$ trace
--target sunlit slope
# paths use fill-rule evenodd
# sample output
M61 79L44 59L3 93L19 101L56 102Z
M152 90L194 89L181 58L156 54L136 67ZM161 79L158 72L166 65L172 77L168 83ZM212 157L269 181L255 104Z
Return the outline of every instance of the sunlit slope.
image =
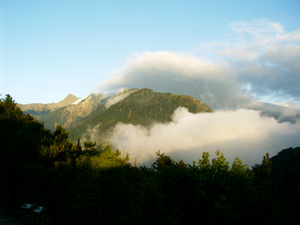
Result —
M96 109L98 105L102 104L105 100L106 96L105 94L91 94L86 98L75 104L71 104L58 109L52 112L43 118L43 121L45 125L48 129L52 129L56 128L54 127L59 124L68 129L75 123L88 116L92 111Z
M43 103L22 104L24 105L20 104L19 105L24 112L25 113L29 113L35 116L39 119L43 118L43 116L47 115L53 111L62 107L64 107L71 104L77 100L79 99L79 98L71 94L69 94L66 98L61 101L57 103L41 104Z
M176 95L169 93L159 93L149 89L139 89L117 103L106 108L104 104L99 105L90 115L74 124L70 130L71 137L74 141L78 138L82 138L82 134L86 134L87 129L100 133L104 133L115 126L119 122L139 125L148 126L155 122L165 123L171 121L171 117L174 111L179 107L186 107L191 113L212 112L212 109L198 100L192 97L183 95Z

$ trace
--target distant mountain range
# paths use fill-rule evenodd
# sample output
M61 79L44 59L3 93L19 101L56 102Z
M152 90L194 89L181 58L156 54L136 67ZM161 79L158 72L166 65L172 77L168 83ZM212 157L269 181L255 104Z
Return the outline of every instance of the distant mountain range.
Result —
M159 93L149 89L122 89L116 94L98 93L89 95L88 97L81 99L70 94L63 100L57 103L45 104L34 104L20 105L21 109L26 113L32 114L45 124L45 128L54 129L59 123L70 132L70 138L74 141L81 138L89 139L90 132L96 132L100 134L104 134L115 126L119 122L130 124L148 126L155 122L167 123L171 120L171 116L178 107L186 107L191 113L212 112L211 108L200 101L190 96L180 95L176 95L169 93Z

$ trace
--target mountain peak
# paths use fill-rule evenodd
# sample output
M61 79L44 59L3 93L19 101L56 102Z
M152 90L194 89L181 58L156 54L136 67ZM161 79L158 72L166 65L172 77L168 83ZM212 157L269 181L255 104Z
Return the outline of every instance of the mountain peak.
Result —
M69 104L73 103L74 102L79 99L79 98L75 96L72 94L68 94L64 99L63 101L67 102L71 102Z
M71 94L68 94L63 100L57 103L53 103L51 104L53 108L58 108L72 104L74 102L79 99L79 98Z
M47 103L49 104L35 103L22 105L20 104L21 109L25 112L28 111L30 111L31 113L35 113L32 111L40 112L44 111L44 112L48 111L49 112L57 109L71 104L77 100L79 99L79 98L71 94L68 94L63 100L57 103Z

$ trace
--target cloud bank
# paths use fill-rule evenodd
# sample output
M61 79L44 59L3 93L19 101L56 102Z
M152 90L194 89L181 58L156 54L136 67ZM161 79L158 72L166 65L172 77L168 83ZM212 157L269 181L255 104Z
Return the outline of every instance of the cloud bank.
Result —
M183 108L178 108L174 113L172 122L165 124L154 124L151 129L146 129L145 127L119 123L114 129L113 133L109 140L114 147L130 154L132 161L135 157L137 162L144 163L151 162L155 157L155 151L160 150L165 153L170 155L177 160L183 159L189 163L201 157L203 151L209 151L212 155L219 148L231 162L237 156L250 166L260 162L265 153L269 152L271 156L287 146L296 146L300 144L300 124L278 123L275 119L267 117L261 117L258 111L241 109L234 111L220 111L213 113L203 113L195 114L189 113L187 109Z
M122 87L129 88L149 88L161 92L169 92L177 94L182 94L194 96L214 108L234 107L238 104L250 101L250 97L242 93L242 88L231 75L231 69L226 67L226 65L216 65L210 62L204 61L193 56L184 56L173 53L165 52L146 52L127 62L123 69L119 72L122 74L100 84L101 90L115 90Z
M163 51L155 52L145 52L135 55L125 63L124 67L114 73L114 77L99 84L99 90L104 91L118 90L120 88L149 88L161 92L190 95L198 99L214 109L215 113L211 114L191 114L182 109L175 112L173 122L166 124L155 124L149 131L142 127L125 124L118 124L115 128L110 140L114 146L128 152L144 162L155 157L155 151L160 150L180 158L191 160L201 156L202 151L213 151L219 149L230 157L239 156L250 164L259 163L265 152L274 153L284 148L300 145L300 135L299 131L300 113L300 28L288 33L281 24L265 19L234 23L230 24L232 32L226 40L200 44L194 53L200 55L203 51L214 52L214 57L207 59L195 55Z

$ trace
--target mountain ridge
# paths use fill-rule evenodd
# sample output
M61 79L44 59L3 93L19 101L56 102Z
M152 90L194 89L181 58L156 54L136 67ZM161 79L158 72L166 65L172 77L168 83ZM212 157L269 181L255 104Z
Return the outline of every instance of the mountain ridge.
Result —
M91 139L87 134L86 136L88 130L92 129L94 133L93 135L97 133L100 135L107 132L120 122L125 123L129 123L135 125L141 125L147 127L155 122L166 123L172 120L171 116L178 107L185 107L192 113L199 113L212 112L211 108L193 97L185 95L177 95L170 93L161 93L153 91L154 90L143 88L145 89L122 89L114 95L110 95L106 93L94 93L83 99L82 100L73 98L74 102L52 110L35 112L43 115L36 115L44 123L46 127L52 130L59 124L66 128L70 133L70 138L74 141L84 136L85 139ZM24 112L30 112L30 109Z
M40 103L20 104L17 105L26 113L33 114L31 115L35 116L37 119L42 120L44 119L42 118L51 112L62 107L69 105L78 100L79 98L75 96L72 94L68 94L64 99L56 103L45 103L47 104Z
M72 94L68 94L64 99L56 103L45 103L47 104L41 103L35 103L23 104L19 104L19 105L23 111L34 110L41 110L48 109L53 110L67 105L71 104L77 100L80 99Z

